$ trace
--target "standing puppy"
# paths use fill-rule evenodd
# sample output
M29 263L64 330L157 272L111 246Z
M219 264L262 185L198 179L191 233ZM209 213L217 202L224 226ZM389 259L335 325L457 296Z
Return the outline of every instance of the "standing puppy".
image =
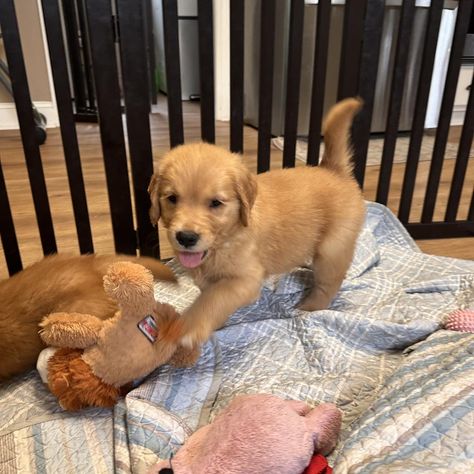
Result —
M213 331L222 326L231 314L239 308L255 301L259 296L263 280L269 275L283 273L312 260L314 273L314 286L300 307L304 310L313 311L327 308L339 289L353 256L356 240L364 219L365 209L363 199L357 183L353 178L348 140L353 117L361 107L361 101L348 98L333 107L329 112L323 128L326 149L319 167L302 167L273 171L254 176L242 163L240 157L213 145L203 143L178 146L164 156L149 186L151 201L150 217L154 224L161 218L167 230L169 240L181 264L188 269L202 293L189 308L167 337L181 340L182 344L191 346L205 342Z

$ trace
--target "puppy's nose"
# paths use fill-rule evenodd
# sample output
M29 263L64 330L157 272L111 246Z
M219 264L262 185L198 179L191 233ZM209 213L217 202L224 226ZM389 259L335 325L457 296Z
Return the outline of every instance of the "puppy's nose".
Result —
M176 233L176 238L180 245L185 246L183 247L188 248L194 246L198 241L200 236L194 232L190 231L180 231Z

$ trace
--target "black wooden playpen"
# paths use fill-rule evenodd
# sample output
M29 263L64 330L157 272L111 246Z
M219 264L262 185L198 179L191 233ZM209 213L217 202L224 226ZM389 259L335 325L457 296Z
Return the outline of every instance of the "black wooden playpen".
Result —
M94 250L75 125L76 115L97 109L100 129L115 247L117 252L151 255L156 247L156 234L149 224L147 187L153 168L149 118L150 106L149 88L150 72L147 50L149 2L124 0L64 0L62 12L81 13L77 21L69 16L65 22L78 21L88 43L86 60L92 64L92 75L86 75L82 86L90 95L72 100L58 0L42 0L42 4L66 164L80 251L85 254ZM398 217L413 236L419 238L472 236L474 232L474 198L471 198L467 220L455 220L470 156L474 127L474 87L470 91L444 222L432 222L458 78L473 5L473 0L460 0L458 11L423 207L420 222L408 222L413 196L443 5L443 0L431 0L425 36ZM353 126L356 177L363 187L372 115L385 1L379 0L350 0L345 5L337 98L358 95L364 99L365 107ZM57 249L39 147L36 140L35 127L13 0L0 0L0 20L39 230L44 254L54 253ZM402 3L381 164L376 200L386 204L393 162L416 0L406 0ZM270 156L276 1L261 0L258 135L258 172L269 170ZM295 163L305 0L288 0L290 5L284 135L283 167L292 167ZM231 103L230 148L237 152L243 152L244 100L244 18L245 0L217 0L230 3L230 99ZM321 122L325 93L331 1L319 0L315 40L307 164L318 165ZM163 0L163 7L170 147L184 142L180 76L177 0ZM200 96L202 140L215 141L213 0L198 0L199 57L201 86ZM3 175L0 166L0 231L9 273L21 270L22 264ZM122 122L123 112L126 118L134 197L133 209L128 178L126 144ZM116 56L115 41L120 43L120 55ZM120 66L122 83L120 88L118 70ZM81 8L70 8L79 1Z

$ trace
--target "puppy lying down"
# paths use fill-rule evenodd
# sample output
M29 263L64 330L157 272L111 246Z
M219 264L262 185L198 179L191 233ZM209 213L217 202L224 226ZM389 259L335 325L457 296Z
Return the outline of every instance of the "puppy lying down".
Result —
M311 311L327 308L339 289L353 256L355 244L364 219L365 209L361 192L352 174L349 132L353 118L362 105L358 99L346 99L333 107L329 112L323 127L325 150L320 166L277 170L254 176L242 163L240 157L216 146L202 143L178 146L164 156L151 180L149 187L151 202L150 216L153 223L161 219L167 231L169 240L181 265L188 269L201 291L200 295L165 336L189 347L205 342L214 330L222 326L230 315L239 308L255 301L259 296L263 280L269 275L284 273L311 260L314 272L314 286L299 308Z
M88 314L104 319L112 317L118 309L117 304L106 295L103 286L103 277L106 273L109 265L114 262L126 260L141 264L150 270L156 279L175 281L172 271L159 261L148 257L134 257L122 255L112 256L103 256L85 255L81 256L53 255L45 258L11 277L0 282L0 382L20 373L35 367L38 356L45 346L38 333L40 321L49 314L55 312L62 312Z

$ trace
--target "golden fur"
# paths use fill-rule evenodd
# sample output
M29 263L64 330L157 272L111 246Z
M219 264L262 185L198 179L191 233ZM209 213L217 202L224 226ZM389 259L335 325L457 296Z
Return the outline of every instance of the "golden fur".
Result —
M122 256L76 256L54 255L49 256L11 277L0 282L0 352L1 356L0 371L0 381L4 380L29 369L34 368L39 354L45 346L38 334L39 329L38 324L47 315L54 312L88 313L103 319L111 317L118 309L116 303L106 296L103 286L103 278L109 265L118 260L126 260L136 262L150 269L156 278L173 281L174 277L170 269L154 258Z
M251 303L258 298L263 280L269 275L287 272L295 267L312 261L314 272L314 287L301 305L303 310L315 310L327 308L339 288L352 259L356 240L364 220L365 208L360 190L352 175L348 137L353 117L362 106L358 99L346 99L332 108L323 127L326 151L319 167L303 167L273 171L253 176L243 164L240 157L216 146L202 143L181 146L172 150L161 160L158 171L152 178L149 188L152 205L149 213L153 224L161 218L168 232L168 237L180 261L190 268L190 272L202 292L167 337L180 339L182 344L190 346L204 342L214 330L222 326L230 315L240 307ZM196 244L187 248L179 242L178 232L192 232L200 236Z
M122 388L147 375L156 368L170 361L175 364L193 365L199 356L199 350L183 350L175 344L159 338L153 343L139 330L138 325L145 315L152 315L160 331L166 331L167 325L180 316L173 307L165 303L155 302L153 276L145 267L129 262L117 262L110 265L104 278L104 292L117 303L120 309L113 317L103 321L92 315L73 313L52 313L40 322L40 336L50 347L45 353L51 354L51 347L60 349L44 359L48 360L46 374L44 370L44 362L37 365L43 380L47 379L51 392L56 395L61 406L66 409L74 410L88 406L108 407L114 405L120 394Z

